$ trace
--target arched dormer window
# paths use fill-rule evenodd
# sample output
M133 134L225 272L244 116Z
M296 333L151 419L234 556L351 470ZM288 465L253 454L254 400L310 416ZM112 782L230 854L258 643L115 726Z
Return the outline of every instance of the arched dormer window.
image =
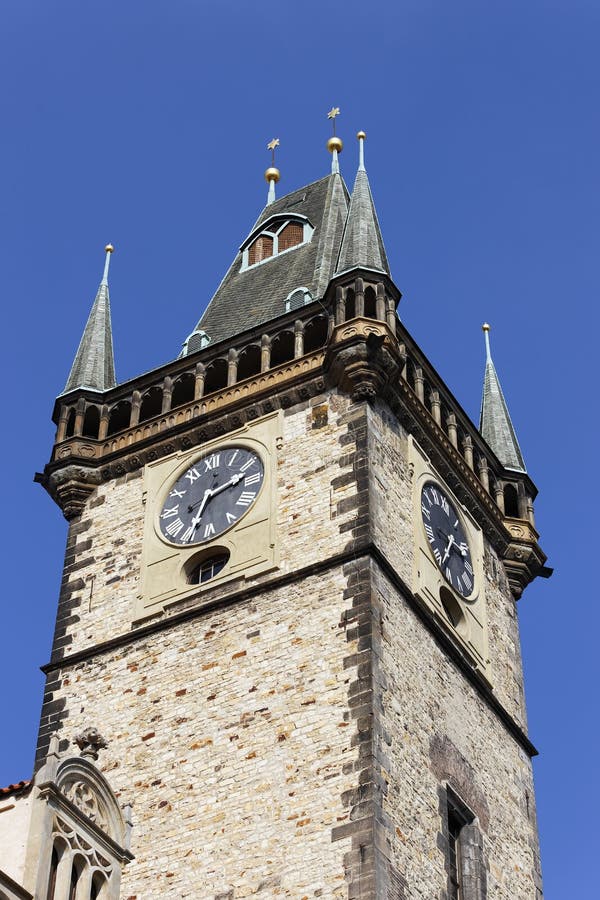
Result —
M288 296L285 301L285 311L288 312L292 310L298 309L311 302L313 298L309 290L304 287L300 287L293 290Z
M314 229L306 217L295 214L274 216L263 223L253 232L242 246L242 271L264 262L307 243L311 240Z
M202 349L208 346L210 342L210 337L205 331L198 329L191 333L184 342L182 350L180 354L180 358Z

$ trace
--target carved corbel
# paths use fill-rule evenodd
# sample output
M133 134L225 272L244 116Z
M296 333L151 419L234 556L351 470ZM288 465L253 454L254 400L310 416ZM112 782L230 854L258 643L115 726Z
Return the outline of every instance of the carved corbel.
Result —
M102 481L100 470L76 465L70 465L50 473L36 474L34 480L43 486L61 509L65 517L69 521L82 513L86 502L90 495Z
M546 578L550 577L553 570L545 565L547 558L537 542L538 534L527 520L505 518L504 523L511 536L503 555L503 560L511 590L515 599L519 599L526 586L538 576Z
M325 371L330 382L349 394L355 399L370 399L382 393L390 380L396 377L403 362L398 343L385 323L365 318L355 318L335 327L330 338L324 364Z

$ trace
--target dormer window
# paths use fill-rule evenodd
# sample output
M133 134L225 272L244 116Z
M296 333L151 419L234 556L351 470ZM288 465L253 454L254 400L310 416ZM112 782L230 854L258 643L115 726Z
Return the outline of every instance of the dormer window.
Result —
M311 302L313 298L309 290L304 287L300 287L293 290L288 296L285 301L285 311L288 312L292 310L298 309Z
M254 240L248 249L248 265L251 266L268 258L273 256L274 240L274 236L267 234L262 234Z
M292 216L277 216L264 222L249 238L242 248L242 270L252 267L293 249L310 241L314 230L306 218L298 215Z

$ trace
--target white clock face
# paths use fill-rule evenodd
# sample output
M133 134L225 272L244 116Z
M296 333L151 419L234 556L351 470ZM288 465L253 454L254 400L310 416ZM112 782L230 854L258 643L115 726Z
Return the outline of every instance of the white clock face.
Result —
M429 481L423 486L421 494L421 511L425 532L430 549L438 567L451 587L465 598L471 595L474 588L474 574L471 553L464 527L453 504L444 491L437 483Z
M264 479L264 466L259 456L251 450L237 445L217 449L195 461L172 485L168 492L158 519L161 535L170 542L180 546L201 544L210 541L229 529L253 506L260 492Z

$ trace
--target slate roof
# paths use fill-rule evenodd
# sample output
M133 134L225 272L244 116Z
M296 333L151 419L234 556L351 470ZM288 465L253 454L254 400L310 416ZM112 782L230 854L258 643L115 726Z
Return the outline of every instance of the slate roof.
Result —
M363 167L358 169L351 197L349 212L336 271L341 272L357 266L378 270L390 275L388 262L366 171Z
M275 201L264 209L254 226L251 233L272 216L293 213L305 216L314 228L311 241L241 272L242 252L238 252L232 264L196 327L207 332L213 344L285 313L285 300L293 290L302 287L309 290L315 300L322 297L335 270L348 210L348 191L340 175L336 173L314 182Z
M97 391L104 391L116 386L112 338L109 291L107 282L104 278L100 285L79 345L63 394L80 387L90 388Z
M486 342L487 354L482 398L479 430L490 447L504 466L517 471L526 472L525 464L493 361L489 348L489 339L486 331Z

